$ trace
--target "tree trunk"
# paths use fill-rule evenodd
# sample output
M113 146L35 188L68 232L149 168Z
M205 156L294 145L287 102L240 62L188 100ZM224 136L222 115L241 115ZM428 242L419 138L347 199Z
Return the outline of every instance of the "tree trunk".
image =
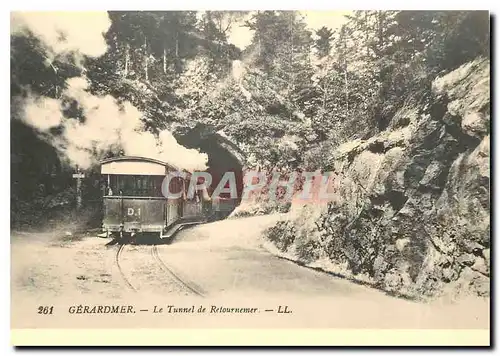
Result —
M323 98L323 111L326 112L326 106L328 91L328 86L324 86L326 87L323 90L324 93Z
M348 83L347 66L346 64L345 73L345 91L346 109L346 115L347 115L349 108L349 100Z
M294 79L293 60L294 49L293 42L293 12L290 18L290 52L291 50L290 57L290 74L291 72L290 81L290 90L293 91L294 89Z
M347 38L344 37L344 72L345 86L345 90L346 110L346 116L348 113L349 107L349 103L348 82L347 63L347 43L346 45Z
M378 11L378 40L379 53L381 54L383 46L383 21L384 23L383 15L383 11Z
M125 60L124 71L124 75L125 79L128 75L130 63L130 47L129 43L126 44L125 53Z
M165 74L167 73L167 69L166 54L166 46L164 43L163 52L163 73Z
M179 37L178 39L179 35L177 31L176 33L175 48L175 57L178 58L179 56Z
M147 37L144 37L144 64L145 80L148 81L148 59L147 42Z
M366 56L369 57L369 26L368 15L368 11L365 11L365 38L366 52Z
M385 76L383 72L383 66L382 61L380 61L378 77L379 85L378 97L378 101L375 112L379 131L385 130L385 120L382 116L382 105L383 99L385 95L384 85ZM383 34L383 26L384 24L383 11L378 11L377 15L378 29L378 57L381 58L383 54L383 41L384 43Z

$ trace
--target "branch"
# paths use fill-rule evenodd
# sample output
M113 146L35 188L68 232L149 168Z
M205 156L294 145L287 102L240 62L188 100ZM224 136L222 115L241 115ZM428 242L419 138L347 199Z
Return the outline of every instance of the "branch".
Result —
M223 33L224 33L225 36L226 33L230 28L232 24L232 20L230 19L228 20L228 24L227 26Z

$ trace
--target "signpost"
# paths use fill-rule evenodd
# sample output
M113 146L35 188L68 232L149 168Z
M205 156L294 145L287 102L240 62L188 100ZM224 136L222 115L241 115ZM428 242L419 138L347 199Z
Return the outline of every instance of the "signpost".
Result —
M82 205L81 183L81 181L85 176L80 170L77 166L77 172L72 175L73 179L76 179L76 205L77 210L80 210Z

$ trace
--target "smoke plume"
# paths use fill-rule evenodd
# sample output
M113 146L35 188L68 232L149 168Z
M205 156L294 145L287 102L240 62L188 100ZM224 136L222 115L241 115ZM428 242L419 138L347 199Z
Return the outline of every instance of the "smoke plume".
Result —
M51 59L58 55L70 54L76 58L82 56L98 57L106 53L107 47L103 34L106 33L111 25L111 22L106 12L13 12L11 15L11 34L24 34L31 33L41 40L46 47L48 57Z
M102 96L93 95L88 91L90 83L83 77L76 77L66 80L66 88L62 93L61 101L51 98L29 96L25 102L23 119L26 123L35 128L51 140L54 146L67 157L72 164L87 169L108 151L122 149L126 155L141 156L159 159L180 168L192 171L206 169L207 155L192 149L188 149L180 145L169 131L161 131L158 137L149 132L145 131L142 119L142 113L129 102L118 103L116 99L110 95ZM68 106L73 100L77 102L82 118L65 118L63 112L68 110ZM59 128L58 134L52 134L53 128Z
M127 155L142 156L162 160L179 168L192 171L206 169L207 155L180 145L169 131L162 131L157 137L145 129L142 120L142 113L129 102L119 102L110 95L102 96L92 95L89 90L90 82L83 76L68 79L59 99L50 98L29 93L25 99L21 116L23 121L37 130L43 138L50 142L72 164L84 169L94 164L108 152L122 150ZM11 14L11 34L33 34L44 44L49 66L54 58L62 56L72 56L77 64L81 66L85 56L98 57L106 53L107 47L103 34L107 32L111 24L106 12L93 12L89 13L79 12L47 12L23 13ZM76 101L80 114L76 117L65 117L70 105Z

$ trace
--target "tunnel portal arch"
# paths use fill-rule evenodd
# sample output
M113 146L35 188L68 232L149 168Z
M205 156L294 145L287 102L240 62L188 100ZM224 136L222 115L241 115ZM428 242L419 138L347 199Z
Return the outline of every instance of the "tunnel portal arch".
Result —
M210 126L199 124L183 135L177 138L178 142L185 147L197 149L208 155L207 171L212 175L211 192L215 189L226 172L233 172L235 176L237 196L237 201L234 207L240 204L243 190L243 170L246 158L242 150L234 143Z

